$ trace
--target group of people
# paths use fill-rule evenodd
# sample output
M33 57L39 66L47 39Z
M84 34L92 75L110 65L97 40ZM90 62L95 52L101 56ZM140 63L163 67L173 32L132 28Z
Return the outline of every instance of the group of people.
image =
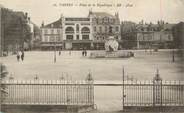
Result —
M85 50L82 51L82 56L87 56L87 51Z
M20 58L23 62L24 58L24 51L18 51L17 54L17 61L20 61Z

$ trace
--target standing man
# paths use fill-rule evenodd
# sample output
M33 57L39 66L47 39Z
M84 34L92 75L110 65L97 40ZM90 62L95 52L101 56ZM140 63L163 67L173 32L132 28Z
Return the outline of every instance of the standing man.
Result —
M24 51L21 51L21 59L23 62L24 58Z
M61 51L59 51L59 57L61 55Z
M17 61L19 61L20 57L19 52L18 50L17 54L16 58L17 56Z
M21 51L18 51L17 54L17 61L21 61L20 60L22 54Z

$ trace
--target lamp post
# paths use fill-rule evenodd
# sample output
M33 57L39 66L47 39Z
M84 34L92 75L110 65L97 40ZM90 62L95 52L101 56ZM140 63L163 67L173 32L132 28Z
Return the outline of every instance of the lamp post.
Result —
M56 63L56 38L55 36L54 48L54 63Z
M124 105L125 107L125 96L126 98L125 91L125 86L124 82L125 78L125 71L123 66L122 75L123 73L122 78L123 81L122 86L123 91L122 94L123 92L122 96L123 95L122 99L124 100L122 100L123 106L123 112L125 110Z
M175 52L173 48L172 55L172 62L175 62Z
M54 37L54 63L56 63L56 37ZM51 32L51 36L54 36L54 33L53 24L51 25L52 31Z

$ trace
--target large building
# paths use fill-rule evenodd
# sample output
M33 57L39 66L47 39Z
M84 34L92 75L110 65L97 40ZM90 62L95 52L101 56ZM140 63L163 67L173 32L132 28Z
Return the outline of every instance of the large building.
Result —
M158 48L173 48L173 41L172 28L174 25L175 24L164 23L164 21L158 21L158 23L156 24L149 23L149 24L141 22L139 24L135 24L129 23L130 28L126 28L123 26L127 26L126 24L128 23L124 22L123 22L121 26L122 26L121 31L122 36L122 40L125 40L123 41L129 45L124 48L128 47L128 49L133 49L131 48L137 49L141 49Z
M116 40L120 43L121 43L120 24L119 14L117 13L114 14L116 15L112 15L104 12L94 12L90 11L89 13L89 17L92 18L92 31L93 41L92 45L94 48L95 49L104 49L104 45L105 41L110 37L108 36L114 36Z
M24 48L24 44L28 39L29 41L30 35L30 26L28 25L29 19L27 13L19 12L14 11L3 7L0 7L0 56L6 55L14 53L19 50L23 50Z
M115 16L102 12L94 12L90 11L88 16L86 17L75 17L77 18L71 17L64 17L62 14L59 20L47 25L42 24L41 31L42 37L42 41L41 48L47 50L56 48L57 49L71 49L75 50L82 49L104 49L104 44L107 38L112 35L118 40L120 40L120 22L119 20L118 13L115 14Z
M176 24L173 28L174 43L175 48L178 48L183 49L184 47L184 22L179 22L181 23Z

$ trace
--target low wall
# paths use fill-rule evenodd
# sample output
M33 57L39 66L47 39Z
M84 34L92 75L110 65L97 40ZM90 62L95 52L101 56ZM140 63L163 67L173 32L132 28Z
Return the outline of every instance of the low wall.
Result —
M64 113L68 112L71 113L69 112L78 113L84 113L88 111L92 111L94 107L92 106L94 105L86 105L82 106L72 105L2 105L2 111L6 113Z

